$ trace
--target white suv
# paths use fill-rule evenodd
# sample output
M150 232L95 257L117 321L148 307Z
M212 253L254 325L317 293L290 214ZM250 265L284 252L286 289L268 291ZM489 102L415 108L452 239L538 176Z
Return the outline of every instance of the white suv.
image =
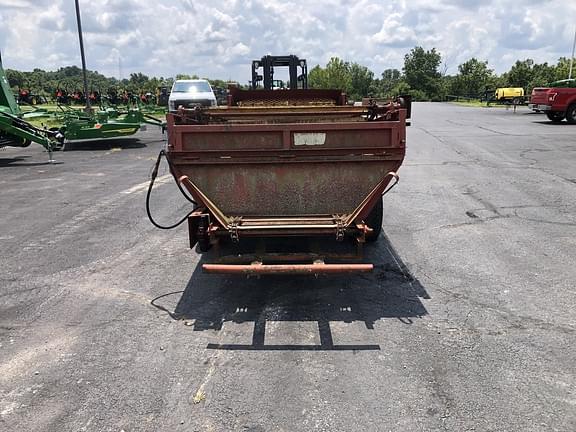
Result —
M192 108L198 106L207 107L216 106L217 104L215 95L208 81L200 79L196 79L194 80L176 80L172 87L168 102L168 107L170 112L176 112L180 106L186 108Z

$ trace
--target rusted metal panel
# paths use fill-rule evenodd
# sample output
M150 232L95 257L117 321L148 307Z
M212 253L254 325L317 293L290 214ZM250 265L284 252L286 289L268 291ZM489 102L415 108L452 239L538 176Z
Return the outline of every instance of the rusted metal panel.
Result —
M210 226L196 237L191 233L191 244L218 244L220 238L227 237L236 242L243 238L251 239L300 237L305 238L330 238L338 243L350 237L356 245L359 256L369 228L363 221L378 200L404 159L406 111L394 105L359 107L340 106L339 94L333 93L334 103L329 107L314 106L314 99L324 97L325 93L313 94L307 91L312 106L233 108L201 111L185 110L168 116L169 145L168 154L172 171L200 205L203 216L209 215ZM345 264L284 264L272 263L248 265L241 263L205 264L206 271L247 274L290 273L316 274L353 271L371 271L371 265ZM195 229L199 218L189 219L190 229ZM258 91L258 98L273 97ZM300 103L295 94L292 101Z
M253 131L248 132L234 131L215 131L208 133L204 133L188 134L182 135L182 151L188 151L199 152L206 154L205 152L222 151L228 152L238 150L247 151L252 150L275 149L281 149L283 146L283 131L278 130L276 131L261 131L257 133Z
M171 128L175 144L182 150L171 149L170 158L178 176L186 175L226 216L257 216L319 214L345 214L353 211L388 172L397 170L403 160L405 143L403 121L323 124L296 123L253 125L176 125ZM296 134L321 134L322 138L312 145L295 141Z
M275 163L224 164L220 165L207 164L189 165L179 165L178 169L186 172L191 181L226 215L235 216L287 216L317 214L350 214L385 176L399 167L401 161L393 160L364 159L360 156L355 161L307 162L298 162L284 163L280 160Z
M268 151L283 149L291 152L302 151L312 151L318 154L336 148L351 150L344 154L359 153L367 149L373 151L379 148L381 154L392 148L405 148L405 134L404 123L399 122L374 122L312 123L265 124L259 125L174 125L169 136L169 145L175 164L180 157L209 157L213 151L242 157L250 151L255 149ZM322 145L309 146L305 145L295 145L294 140L295 134L312 134L326 134Z

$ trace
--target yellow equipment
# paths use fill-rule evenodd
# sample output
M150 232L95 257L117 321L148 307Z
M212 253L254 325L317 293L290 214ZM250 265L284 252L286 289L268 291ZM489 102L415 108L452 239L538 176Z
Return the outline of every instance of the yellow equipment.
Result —
M515 104L519 104L523 102L524 98L524 88L497 88L495 92L495 97L496 101L501 102L512 102Z

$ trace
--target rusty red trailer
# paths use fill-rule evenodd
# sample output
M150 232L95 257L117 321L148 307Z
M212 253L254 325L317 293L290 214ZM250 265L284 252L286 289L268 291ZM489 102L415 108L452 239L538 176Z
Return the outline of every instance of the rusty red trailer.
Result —
M315 274L372 270L371 263L361 263L363 243L376 238L381 228L382 194L398 180L397 172L405 155L407 109L401 100L381 105L349 106L341 92L328 90L250 91L232 90L227 107L185 110L167 116L168 145L167 156L173 176L192 196L198 207L188 216L190 246L199 248L201 252L215 251L203 266L206 272L254 274L269 273L292 273ZM294 238L305 239L317 247L283 250L269 246L287 244ZM332 244L353 244L353 253L339 251ZM327 252L322 244L331 244Z

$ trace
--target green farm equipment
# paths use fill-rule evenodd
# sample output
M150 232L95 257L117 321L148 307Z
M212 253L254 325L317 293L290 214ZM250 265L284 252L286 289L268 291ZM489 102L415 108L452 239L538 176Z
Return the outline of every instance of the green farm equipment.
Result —
M34 141L47 149L52 162L52 151L60 135L58 131L53 131L39 128L29 123L25 120L9 85L4 71L2 65L1 56L0 59L0 148L8 146L19 147L27 147Z
M23 113L17 103L6 78L0 58L0 148L5 146L26 147L35 142L45 147L50 154L50 160L52 160L52 151L60 149L67 142L79 140L100 139L129 136L134 134L141 129L143 124L150 124L164 128L165 122L143 112L137 107L121 111L111 108L102 108L96 111L87 112L60 105L61 112L53 114L60 126L49 128L40 128L30 123L25 119L40 115L45 116L44 112Z
M164 122L152 116L145 114L138 108L130 108L125 111L120 111L113 108L102 108L96 111L85 112L65 106L60 105L61 113L57 114L57 118L61 121L62 125L58 128L52 128L53 132L58 132L58 136L59 148L68 141L111 138L129 136L134 134L143 127L144 124L150 124L164 128Z

